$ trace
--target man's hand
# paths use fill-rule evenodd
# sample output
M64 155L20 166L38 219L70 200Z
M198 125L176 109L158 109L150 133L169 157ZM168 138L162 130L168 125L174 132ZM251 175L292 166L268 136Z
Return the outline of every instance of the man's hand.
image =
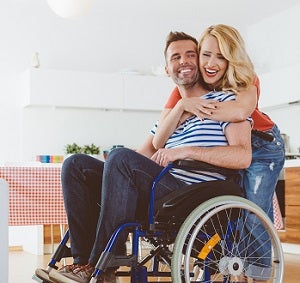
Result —
M185 147L182 147L178 148L174 148L170 149L162 148L157 151L151 158L151 160L152 160L161 166L165 167L166 166L167 166L169 162L172 162L176 160L183 159L185 158L184 151L185 153Z

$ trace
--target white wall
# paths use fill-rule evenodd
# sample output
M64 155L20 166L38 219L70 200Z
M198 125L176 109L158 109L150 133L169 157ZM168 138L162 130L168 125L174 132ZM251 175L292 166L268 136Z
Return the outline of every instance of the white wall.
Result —
M157 119L159 112L147 111L106 111L102 110L41 107L20 108L20 102L24 97L24 89L20 89L22 85L19 79L20 74L10 73L0 73L0 116L1 122L0 161L31 160L38 154L62 154L64 145L73 141L82 144L93 142L101 146L106 147L116 143L136 148L147 135L147 131ZM300 42L298 28L300 24L300 5L296 5L291 9L282 12L275 16L268 18L249 28L247 38L247 42L258 71L259 77L267 76L282 69L295 68L300 62ZM278 124L283 132L289 135L293 149L297 149L300 144L299 131L295 130L297 126L299 106L263 108ZM263 100L273 101L274 95L284 96L289 92L297 92L300 98L297 81L290 81L290 74L286 70L282 75L282 81L275 80L273 84L280 84L281 88L287 88L287 92L271 93L263 85L262 92ZM268 66L269 74L259 73L260 65Z
M0 162L4 160L15 160L20 158L20 109L18 105L19 98L18 95L18 86L19 88L18 80L18 76L15 74L9 73L11 74L0 74L0 119L1 123L0 154Z
M280 128L282 133L286 133L290 137L291 147L291 151L297 151L300 146L300 133L298 124L300 109L300 105L291 105L288 103L300 100L300 91L298 82L300 77L300 39L299 35L300 17L300 3L292 8L284 11L274 16L264 19L259 23L249 27L247 37L247 44L254 62L257 67L257 71L261 81L261 91L260 108L272 118L277 123ZM259 72L262 68L269 71L263 73Z
M270 72L286 67L296 65L300 63L300 39L299 35L300 13L300 3L291 8L283 11L273 16L264 19L258 23L250 26L247 31L247 47L250 51L251 56L259 73L262 66L264 70L268 70ZM286 81L289 78L287 74Z
M80 109L45 107L29 107L22 110L22 144L23 160L34 160L36 155L43 154L51 154L55 155L63 154L64 145L75 142L80 145L93 143L100 146L101 150L108 149L115 144L122 144L128 147L136 148L144 141L153 125L158 118L159 112L149 112L114 110L86 109Z
M23 105L21 113L21 135L22 139L21 146L22 160L35 160L36 155L62 155L66 144L75 142L80 146L93 143L101 147L101 150L108 149L115 144L122 144L128 147L136 148L143 142L156 121L174 85L169 77L163 76L151 76L112 74L106 74L90 72L48 69L30 69L23 74Z
M296 105L292 106L284 107L280 107L273 109L266 109L266 113L272 117L273 121L275 121L279 127L281 131L281 133L286 133L290 138L290 142L291 152L295 153L296 152L300 152L300 138L299 123L300 105Z

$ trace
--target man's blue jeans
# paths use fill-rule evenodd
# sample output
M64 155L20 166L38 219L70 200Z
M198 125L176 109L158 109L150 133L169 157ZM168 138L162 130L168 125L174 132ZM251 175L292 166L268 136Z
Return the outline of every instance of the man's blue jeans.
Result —
M284 142L280 134L279 128L275 125L271 130L267 132L273 135L274 139L272 142L266 141L252 134L252 163L248 169L244 170L242 178L246 196L247 199L253 202L263 209L273 222L273 197L280 172L283 168L285 156L284 146ZM254 245L250 248L253 252L257 251L258 255L265 259L260 262L261 267L252 265L250 265L247 274L250 278L255 278L260 274L265 274L266 278L268 273L266 266L270 266L271 250L271 244L263 227L259 226L251 233L256 239L258 246L264 247L257 250L257 246ZM251 215L248 215L247 221L250 229L251 225L255 220L251 221ZM261 243L266 243L268 244L261 245Z
M89 262L93 265L97 264L98 259L114 230L121 224L135 221L137 204L147 207L149 201L151 188L153 180L160 172L164 168L149 159L127 148L118 148L111 151L104 163L86 155L79 154L71 156L65 160L62 169L62 181L63 193L69 226L72 255L74 259L74 263L85 264ZM184 187L186 184L167 173L160 181L156 190L155 199L158 199L173 191ZM114 252L117 253L122 253L122 249L127 238L127 234L123 233Z

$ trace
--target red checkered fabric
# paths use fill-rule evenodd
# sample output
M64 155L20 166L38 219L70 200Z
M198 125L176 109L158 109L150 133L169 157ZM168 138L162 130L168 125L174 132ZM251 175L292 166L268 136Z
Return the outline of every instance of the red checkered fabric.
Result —
M282 215L280 209L279 202L278 204L278 199L276 194L275 192L273 199L273 207L274 221L274 225L277 230L283 229L284 227Z
M61 173L61 166L31 166L27 167L23 166L0 166L0 178L4 178L9 185L9 226L20 225L33 225L56 224L65 224L67 223L62 194L60 177Z
M46 166L29 167L21 166L0 166L0 177L6 180L9 185L9 226L20 225L33 225L56 224L67 224L66 216L63 202L60 177L61 173L61 166ZM275 193L273 200L274 210L274 224L277 229L282 229L283 225L282 216L279 207L277 198Z

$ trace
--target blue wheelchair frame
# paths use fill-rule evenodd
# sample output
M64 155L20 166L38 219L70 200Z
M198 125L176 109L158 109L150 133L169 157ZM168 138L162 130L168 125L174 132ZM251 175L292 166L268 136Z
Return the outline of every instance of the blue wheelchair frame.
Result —
M133 222L122 224L115 230L100 257L96 265L95 270L90 281L96 283L97 279L106 268L123 266L130 267L130 271L117 271L116 276L121 277L125 276L131 278L131 283L148 283L148 277L167 277L171 278L171 271L164 272L159 270L159 266L161 259L170 266L170 252L167 247L167 246L153 240L154 248L146 257L139 262L138 262L140 238L145 238L158 239L167 232L156 229L155 216L155 191L158 183L165 174L173 168L188 168L188 170L193 170L201 168L205 168L206 171L212 171L221 173L227 176L238 176L238 171L230 169L217 167L203 162L180 160L173 163L168 164L153 181L150 195L149 210L148 229L143 229L143 224L140 222ZM123 256L116 256L111 252L120 233L128 229L129 227L132 234L132 249L131 254ZM63 258L72 256L71 255L70 247L66 246L69 239L69 231L67 231L64 236L52 257L48 265L51 268L57 269L56 263L60 261ZM175 241L177 228L175 226L174 231L168 231L168 235L172 234ZM152 269L148 271L145 264L149 262L152 258ZM210 275L208 270L205 270L205 279L206 277L208 283ZM226 239L227 235L223 235L224 239Z

